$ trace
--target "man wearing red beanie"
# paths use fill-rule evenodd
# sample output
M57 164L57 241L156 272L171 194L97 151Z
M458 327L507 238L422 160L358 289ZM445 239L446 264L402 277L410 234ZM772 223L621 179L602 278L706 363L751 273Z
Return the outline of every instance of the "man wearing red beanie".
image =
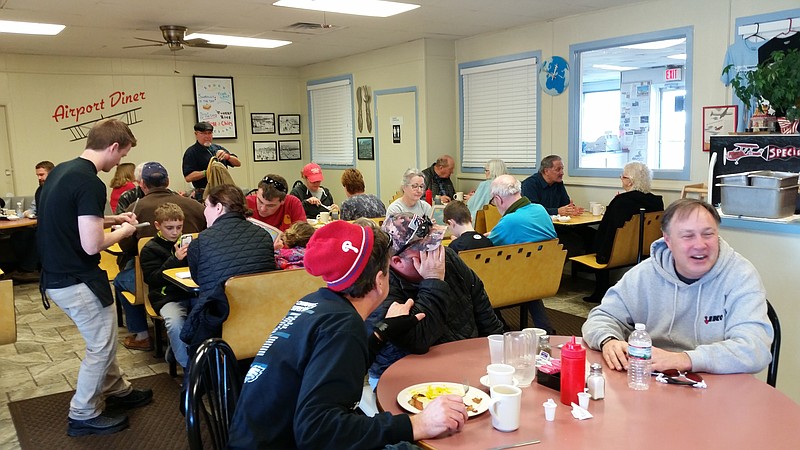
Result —
M354 412L362 393L363 379L373 355L385 341L406 332L424 318L424 314L409 315L413 300L403 305L395 303L389 309L385 319L367 339L363 321L386 297L389 290L388 273L389 238L380 230L336 220L315 232L308 244L305 256L305 268L311 274L322 278L328 286L299 300L275 328L259 351L247 374L230 428L229 448L378 448L394 443L435 437L443 433L459 431L468 417L460 395L439 396L418 415L392 415L386 412L369 417Z

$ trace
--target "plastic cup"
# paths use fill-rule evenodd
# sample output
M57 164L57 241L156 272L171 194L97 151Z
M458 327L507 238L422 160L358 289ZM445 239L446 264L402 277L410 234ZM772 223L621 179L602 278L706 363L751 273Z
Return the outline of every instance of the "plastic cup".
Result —
M579 406L584 409L588 410L590 397L591 397L589 393L583 392L581 392L577 394L579 402Z
M502 364L504 361L504 336L499 334L488 335L489 348L490 350L490 360L492 364Z
M546 421L550 421L550 422L554 421L557 404L554 402L544 402L543 405L545 413L545 417Z
M488 382L490 386L501 385L512 385L515 371L514 367L506 364L491 364L487 366Z

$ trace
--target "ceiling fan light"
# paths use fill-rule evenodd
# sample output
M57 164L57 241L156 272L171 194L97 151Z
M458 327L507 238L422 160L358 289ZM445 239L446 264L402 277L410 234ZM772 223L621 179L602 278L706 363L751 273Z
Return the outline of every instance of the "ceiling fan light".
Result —
M420 7L420 5L380 0L280 0L272 4L278 6L337 13L377 17L388 17L409 11Z
M58 35L65 27L65 25L24 22L0 20L0 32L5 33L40 35Z
M204 39L213 44L217 44L233 46L263 48L275 48L287 45L293 43L290 41L252 38L198 33L193 33L186 36L184 40L199 39Z

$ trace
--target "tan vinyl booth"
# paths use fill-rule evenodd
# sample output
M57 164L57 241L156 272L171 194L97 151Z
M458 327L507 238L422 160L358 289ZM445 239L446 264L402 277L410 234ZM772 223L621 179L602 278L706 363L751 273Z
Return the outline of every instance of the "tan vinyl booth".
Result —
M327 285L321 278L312 276L302 269L289 270L234 276L225 282L225 293L228 300L230 311L228 317L223 324L222 337L232 348L237 359L241 360L254 357L276 325L281 321L294 303L301 298Z
M479 277L483 282L493 308L502 308L520 305L520 323L522 329L527 326L527 310L524 306L529 302L553 296L558 292L567 253L557 239L539 242L509 245L462 251L458 254L462 259Z
M0 345L9 344L16 342L17 338L16 318L12 280L0 280ZM4 273L0 270L0 276Z

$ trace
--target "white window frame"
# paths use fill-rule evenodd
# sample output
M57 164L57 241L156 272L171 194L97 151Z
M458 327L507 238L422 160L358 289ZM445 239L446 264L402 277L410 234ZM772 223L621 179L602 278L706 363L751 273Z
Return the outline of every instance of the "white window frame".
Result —
M353 167L355 162L354 110L353 106L352 75L342 77L313 81L307 84L309 119L309 137L311 152L311 160L323 167Z
M684 167L680 169L664 169L652 168L654 179L683 180L689 180L691 173L692 105L693 87L693 27L683 27L674 29L651 32L571 45L570 50L570 72L571 76L569 93L568 138L568 148L569 156L568 172L570 176L596 177L603 178L614 178L619 176L621 168L583 168L579 167L581 145L580 128L583 97L579 54L583 52L646 42L676 38L685 38L686 53L687 57L683 66L684 83L686 91L684 106L686 112L684 152Z
M539 159L540 115L540 99L537 77L541 52L539 51L459 64L461 172L481 172L489 159L502 159L512 173L529 173L536 168Z

